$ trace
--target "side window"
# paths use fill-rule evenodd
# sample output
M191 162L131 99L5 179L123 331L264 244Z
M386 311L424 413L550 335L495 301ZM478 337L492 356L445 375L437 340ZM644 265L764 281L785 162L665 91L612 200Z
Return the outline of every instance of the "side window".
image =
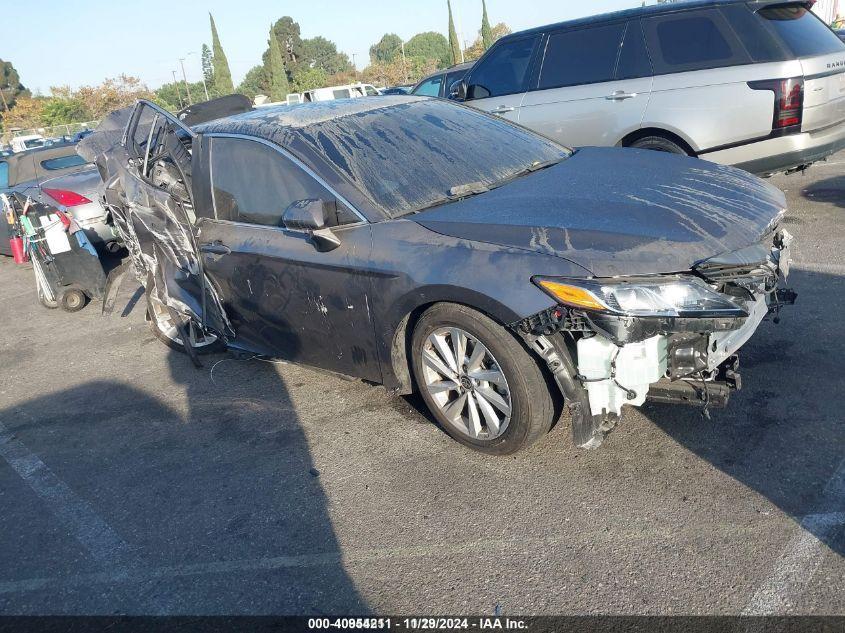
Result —
M333 95L334 99L341 99L350 98L351 96L349 89L342 89L338 90L334 90Z
M619 60L616 78L622 80L652 76L652 67L645 44L641 23L637 21L632 21L628 23Z
M755 62L767 62L789 60L790 54L777 40L766 26L763 20L757 15L745 4L729 4L719 8L721 12L726 18L731 27Z
M423 82L414 90L413 94L420 96L439 96L440 92L440 86L443 80L443 75L438 75Z
M217 219L268 226L281 227L284 212L294 201L310 199L334 200L334 196L308 174L282 154L260 142L242 139L212 137L210 149L210 174L214 210ZM337 217L329 218L329 226L336 226L357 221L356 215L338 205Z
M625 27L624 23L569 31L552 33L549 37L540 75L538 89L546 89L611 81L614 77L618 57Z
M714 68L749 63L751 60L739 42L732 34L728 25L718 10L687 11L643 20L648 47L655 67L655 74L664 74Z
M468 80L467 99L478 99L518 93L526 89L525 86L529 67L534 50L539 40L539 35L515 40L511 40L496 46L486 58L472 72Z
M372 86L368 85L365 86L366 95L369 96L378 96L379 94L376 89Z
M8 188L8 170L9 172L8 164L6 161L0 161L0 190Z

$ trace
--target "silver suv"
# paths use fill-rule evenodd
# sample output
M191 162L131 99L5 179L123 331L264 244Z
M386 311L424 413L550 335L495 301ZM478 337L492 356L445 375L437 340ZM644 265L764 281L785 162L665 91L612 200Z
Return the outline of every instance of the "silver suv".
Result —
M685 154L741 168L760 175L800 169L845 147L845 45L810 9L813 2L710 0L655 5L537 28L501 38L459 83L452 85L450 97L507 118L570 146L628 146Z

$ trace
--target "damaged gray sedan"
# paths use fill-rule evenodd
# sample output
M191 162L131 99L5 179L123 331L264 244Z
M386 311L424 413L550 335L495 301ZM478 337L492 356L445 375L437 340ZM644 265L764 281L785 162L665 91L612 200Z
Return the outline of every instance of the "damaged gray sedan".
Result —
M146 289L149 326L169 346L192 355L223 348L284 359L381 384L399 395L417 390L437 421L455 440L489 454L509 454L526 447L547 433L564 404L571 410L574 441L581 447L597 447L628 405L639 406L647 400L720 407L740 385L737 352L764 319L795 297L779 284L788 272L790 236L779 227L786 203L781 191L743 172L693 159L640 150L595 148L573 151L499 118L447 102L409 97L385 97L262 109L190 126L146 101L115 115L82 144L81 152L97 162L104 181L104 198L130 251L135 274Z

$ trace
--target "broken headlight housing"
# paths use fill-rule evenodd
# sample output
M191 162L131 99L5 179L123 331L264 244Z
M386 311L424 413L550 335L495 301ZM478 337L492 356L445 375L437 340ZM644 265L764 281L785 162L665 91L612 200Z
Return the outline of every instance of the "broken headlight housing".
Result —
M696 277L680 275L668 275L656 277L636 277L605 279L572 279L537 277L531 281L560 303L570 307L622 316L645 317L746 317L749 313L729 297L712 289L705 281Z

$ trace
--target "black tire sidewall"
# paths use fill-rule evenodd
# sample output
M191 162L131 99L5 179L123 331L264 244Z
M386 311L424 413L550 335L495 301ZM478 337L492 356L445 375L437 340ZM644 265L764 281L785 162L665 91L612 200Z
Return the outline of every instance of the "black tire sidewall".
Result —
M423 315L417 323L412 338L412 358L414 375L419 392L427 407L444 431L459 442L481 452L497 455L511 454L531 444L549 430L553 407L547 384L536 362L515 338L504 328L485 316L467 307L455 304L438 304ZM457 327L467 332L482 342L494 356L507 379L511 398L511 417L508 427L502 435L492 440L476 440L462 433L447 420L427 391L423 377L421 350L427 338L433 331L445 327Z
M638 140L630 145L631 148L651 150L652 151L661 151L665 153L688 156L688 152L681 146L677 143L669 139L659 136L649 136Z

